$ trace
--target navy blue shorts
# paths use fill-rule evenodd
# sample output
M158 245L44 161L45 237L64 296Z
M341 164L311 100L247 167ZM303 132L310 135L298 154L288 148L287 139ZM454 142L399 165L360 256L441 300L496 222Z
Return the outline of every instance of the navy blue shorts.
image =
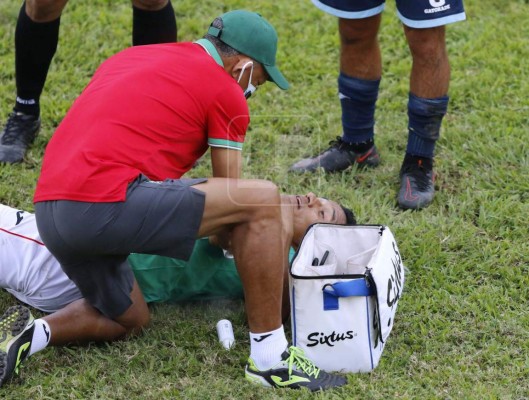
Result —
M407 26L413 28L429 28L441 26L466 19L463 3L463 0L396 0L398 16L402 23ZM370 17L379 14L384 10L385 4L385 0L312 0L315 6L324 11L339 18L348 19L361 19Z
M56 257L65 273L78 287L85 299L103 314L110 318L115 318L123 314L132 304L130 296L134 279L127 257L131 253L153 254L187 260L192 252L202 219L205 202L205 194L191 186L206 181L206 179L184 179L153 182L141 174L128 188L125 202L97 203L61 200L39 202L35 204L35 211L37 226L42 239L52 254Z

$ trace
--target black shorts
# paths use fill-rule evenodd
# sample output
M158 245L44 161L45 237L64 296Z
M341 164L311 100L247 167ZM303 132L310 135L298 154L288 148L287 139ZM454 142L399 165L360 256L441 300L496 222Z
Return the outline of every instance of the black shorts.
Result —
M141 175L129 185L125 202L103 203L92 203L61 200L35 203L35 210L37 226L42 239L52 254L57 258L66 274L78 287L83 295L92 305L109 318L114 318L123 314L132 304L130 296L134 279L132 271L126 259L130 253L154 254L187 260L191 255L201 222L205 203L205 193L191 187L207 179L191 179L169 180L158 182L149 181L145 176Z
M400 19L403 24L412 28L429 28L441 26L460 21L465 20L466 16L462 0L396 0L397 12ZM385 9L385 0L312 0L313 4L317 7L326 12L337 17L347 19L362 19L374 16L379 14Z

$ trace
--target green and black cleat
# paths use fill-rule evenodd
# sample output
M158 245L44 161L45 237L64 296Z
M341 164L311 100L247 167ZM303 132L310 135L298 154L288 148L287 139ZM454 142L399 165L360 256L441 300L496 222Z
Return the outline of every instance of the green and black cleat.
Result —
M294 346L292 346L282 354L282 359L279 363L269 370L260 371L255 365L250 357L245 370L245 376L247 380L253 383L267 387L299 389L304 387L312 391L326 390L345 385L348 381L344 376L328 373L315 366L314 363L305 356L303 350Z
M9 307L9 309L0 317L0 387L11 378L14 373L18 373L19 364L29 355L34 328L34 319L29 309L20 305Z

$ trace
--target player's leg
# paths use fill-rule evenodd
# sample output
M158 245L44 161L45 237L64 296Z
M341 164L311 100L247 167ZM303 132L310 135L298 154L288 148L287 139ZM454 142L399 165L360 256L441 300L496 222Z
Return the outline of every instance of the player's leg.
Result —
M75 316L69 324L56 324L62 333L54 332L58 342L75 341L76 334L80 334L79 341L92 340L108 340L129 333L136 333L149 322L149 312L135 280L127 258L130 253L129 247L141 226L141 217L134 216L132 210L120 219L126 202L114 203L88 203L69 201L50 201L35 203L35 215L39 233L47 248L60 264L62 269L79 290L86 303L78 303L66 310ZM108 337L101 336L97 328L104 322L94 323L93 329L82 334L83 327L89 327L88 323L79 322L79 327L72 326L77 324L76 318L93 318L98 312L108 319ZM121 325L122 329L112 327L111 320ZM60 314L57 318L63 321L68 320ZM95 309L90 311L89 304Z
M40 234L50 250L61 262L63 268L93 306L117 322L123 322L126 316L128 298L112 292L108 284L112 280L100 278L110 266L115 268L111 254L147 253L186 259L190 256L197 238L221 233L229 230L232 242L232 250L244 289L252 342L251 354L259 365L267 368L280 362L287 345L281 319L284 271L287 262L289 239L283 233L279 192L276 186L267 181L214 178L203 184L204 180L181 180L151 181L142 176L129 185L125 202L108 204L80 204L76 202L48 202L36 204L36 214ZM78 256L84 254L103 254L91 260ZM121 293L125 290L127 282L120 278ZM125 270L119 268L119 276L125 274ZM82 221L92 221L89 227ZM47 218L53 218L48 225ZM49 224L54 230L47 229Z
M175 15L171 0L132 0L133 10L133 18L132 41L133 45L142 45L160 43L169 43L177 41L177 28Z
M137 334L149 322L149 313L138 285L135 281L130 296L132 304L122 316L113 320L105 316L91 305L84 299L77 300L58 311L35 321L28 308L19 305L9 308L0 318L0 386L7 382L17 370L19 365L28 357L51 345L55 346L73 343L80 344L92 341L110 341L118 339L130 334Z
M442 97L446 95L448 91L450 76L450 69L445 37L445 26L422 29L412 28L403 26L412 57L412 68L410 76L410 92L418 97L427 98L433 98Z
M206 194L205 208L199 231L200 237L221 233L227 227L231 227L231 238L232 250L244 289L250 330L256 333L274 330L281 326L281 304L283 285L283 271L288 259L288 238L284 237L282 228L280 198L277 187L270 182L258 180L211 179L194 187Z
M338 23L340 38L340 74L338 80L339 95L342 112L342 124L343 134L318 156L301 160L291 167L291 171L313 171L320 167L329 172L341 171L356 163L360 166L377 166L380 160L374 142L375 106L378 94L381 72L381 55L377 38L383 7L383 1L372 0L369 5L360 6L354 2L326 0L314 1L317 6L339 18Z
M434 181L433 162L435 146L440 134L442 120L447 111L448 103L448 90L450 78L450 68L445 39L445 25L465 18L461 1L440 0L436 1L425 0L418 2L398 2L399 16L402 20L405 34L412 57L412 68L410 76L410 89L408 105L409 127L406 154L401 169L401 186L398 197L398 201L401 208L419 209L428 206L434 198Z
M361 155L355 158L359 165L376 166L379 161L374 144L375 107L378 96L379 87L382 71L381 54L377 37L382 15L378 14L372 17L360 20L348 19L339 19L341 44L340 65L341 74L338 80L342 114L343 141L350 144L350 149L354 154Z
M280 197L276 186L267 181L222 179L217 178L194 187L206 194L204 212L199 231L199 236L218 234L224 232L226 227L230 227L231 247L244 290L247 315L250 328L250 355L246 369L246 378L252 382L266 386L298 387L304 386L312 390L323 389L344 385L347 381L342 377L328 374L318 369L307 359L303 357L303 362L298 358L299 350L293 347L287 350L288 342L285 335L281 319L285 272L288 261L288 249L291 239L282 228ZM274 378L279 378L281 385L277 384Z
M0 161L14 163L23 159L26 150L34 140L40 127L40 97L44 87L49 67L56 50L59 36L60 15L68 0L27 0L21 7L15 31L15 70L17 94L14 109L9 117L0 139Z
M68 1L69 0L25 0L25 10L27 15L32 21L41 23L53 21L61 17L62 12Z
M216 178L208 180L168 180L161 182L150 181L141 176L129 189L124 207L114 224L120 227L116 232L110 226L105 234L110 238L121 238L128 246L123 252L147 253L187 259L191 254L196 238L219 234L229 229L233 245L232 249L246 294L250 328L256 332L279 327L282 323L280 317L283 277L283 273L287 260L290 241L283 232L279 192L276 186L270 182L259 180L243 180ZM123 229L120 219L127 223L127 229ZM125 234L133 236L125 240L121 237ZM253 273L259 275L263 279L254 279ZM137 218L144 214L147 218Z
M138 285L135 281L131 294L132 304L122 316L113 320L106 317L94 308L84 299L80 299L72 303L60 310L43 318L48 323L51 335L49 344L54 346L72 343L82 344L91 341L110 341L122 338L127 335L140 333L142 327L146 326L148 322L149 314L147 307ZM70 322L75 320L75 325Z
M382 68L381 63L381 54L378 39L378 33L382 16L378 14L371 17L363 19L350 19L340 18L338 22L340 38L340 72L348 76L368 80L380 80Z

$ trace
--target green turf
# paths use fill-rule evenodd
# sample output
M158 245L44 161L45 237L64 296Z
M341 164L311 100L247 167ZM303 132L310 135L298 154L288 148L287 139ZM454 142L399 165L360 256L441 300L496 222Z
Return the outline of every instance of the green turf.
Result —
M250 347L242 304L235 302L153 308L153 323L142 338L110 345L48 349L27 360L14 382L0 389L1 399L310 399L411 399L521 399L529 397L529 342L528 279L529 249L529 82L529 5L527 1L466 1L468 20L448 27L447 38L452 68L451 101L437 150L437 194L433 205L420 212L402 212L396 207L397 177L406 144L406 108L410 57L392 0L388 2L381 29L384 72L377 111L376 140L383 160L379 168L369 171L350 170L336 175L291 176L285 172L288 166L301 157L318 151L340 133L340 109L337 97L338 41L336 20L318 10L308 1L174 1L181 41L199 38L215 16L229 9L244 8L259 11L275 25L280 37L278 62L293 87L285 93L268 83L250 101L252 122L244 152L245 176L272 179L286 192L311 192L342 201L353 208L361 222L388 224L396 237L409 273L393 330L378 368L373 373L349 375L349 383L345 388L322 394L255 389L243 380L243 367ZM43 130L22 164L0 166L0 202L32 211L31 200L45 144L100 62L131 43L131 14L129 1L74 0L67 6L62 19L60 42L42 98ZM14 31L20 0L0 1L0 118L4 120L14 103ZM232 320L238 345L231 351L224 351L216 339L215 322L224 317ZM16 301L5 292L0 292L0 306L2 310ZM207 159L191 175L210 175Z

